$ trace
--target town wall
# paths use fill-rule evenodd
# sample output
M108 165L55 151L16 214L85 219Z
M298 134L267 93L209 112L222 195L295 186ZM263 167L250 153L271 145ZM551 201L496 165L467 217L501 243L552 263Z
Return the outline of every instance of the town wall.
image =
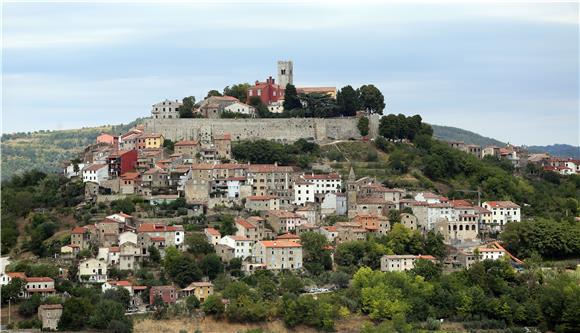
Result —
M264 139L282 142L293 142L302 138L320 142L338 140L358 139L361 137L357 126L358 119L354 117L346 117L342 118L294 118L274 119L270 118L256 119L213 119L201 118L179 119L154 119L150 118L145 120L145 133L160 133L167 139L178 141L184 139L211 140L212 136L229 133L233 141ZM370 135L376 135L378 127L378 116L371 116L370 127Z

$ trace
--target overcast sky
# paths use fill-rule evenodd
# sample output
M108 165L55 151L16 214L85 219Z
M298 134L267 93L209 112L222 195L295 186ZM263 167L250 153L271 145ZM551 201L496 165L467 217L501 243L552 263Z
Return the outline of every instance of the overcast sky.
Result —
M386 97L387 113L419 114L429 123L459 127L504 141L519 144L579 143L579 35L578 4L573 2L516 2L434 3L430 0L419 3L398 2L386 4L358 0L350 4L332 1L271 4L261 1L240 3L227 2L196 4L123 3L5 3L3 9L3 66L2 131L7 132L75 128L98 125L124 123L149 115L151 105L165 98L174 99L193 94L199 100L209 89L219 89L235 83L262 80L276 72L276 60L293 59L295 85L354 86L370 83L377 85Z

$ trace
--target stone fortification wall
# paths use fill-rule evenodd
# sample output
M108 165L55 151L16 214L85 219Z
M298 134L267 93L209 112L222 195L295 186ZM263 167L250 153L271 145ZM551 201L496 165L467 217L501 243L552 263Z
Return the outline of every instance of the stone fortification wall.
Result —
M357 126L358 118L296 118L274 119L210 119L204 118L182 119L145 119L145 131L149 133L161 133L165 138L175 141L184 139L211 140L212 135L230 134L233 141L262 139L275 140L281 142L292 142L302 138L310 140L322 141L356 139L361 138ZM371 128L371 133L377 131ZM372 128L375 122L371 121Z

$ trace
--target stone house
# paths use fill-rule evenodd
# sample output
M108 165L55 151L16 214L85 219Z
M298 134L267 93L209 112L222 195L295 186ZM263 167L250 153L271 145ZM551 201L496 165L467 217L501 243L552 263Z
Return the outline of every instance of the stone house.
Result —
M268 229L266 225L266 221L264 218L256 216L252 216L245 219L236 219L236 229L237 227L236 236L243 236L248 238L254 242L261 240L269 239L273 238L273 234L272 230Z
M292 231L302 224L307 223L306 219L299 215L292 212L287 211L283 210L268 210L265 215L268 222L272 228L274 232L279 233L284 233Z
M84 227L76 227L72 230L71 235L71 245L76 246L77 246L82 250L90 248L92 237L90 236L92 236L88 228Z
M379 215L363 214L358 214L354 217L353 221L359 224L361 228L366 229L369 233L373 233L377 234L384 235L390 230L390 223L388 219L384 216Z
M177 142L176 142L174 146L174 152L177 153L182 154L184 157L192 159L195 158L200 151L200 145L198 141L194 140L182 140Z
M246 201L245 208L249 210L255 211L259 211L280 210L280 201L277 196L269 195L264 195L260 196L247 196Z
M435 257L428 255L386 255L381 258L381 271L386 272L396 272L407 271L413 269L415 264L416 260L421 259L429 260L435 262Z
M42 330L49 330L56 331L58 328L58 324L62 315L63 310L63 306L60 304L43 304L38 307L38 318L42 323Z
M285 240L276 240L272 241L258 241L254 246L253 253L256 264L265 264L266 269L275 270L289 269L294 270L302 268L302 260L303 256L302 251L302 246L297 242Z

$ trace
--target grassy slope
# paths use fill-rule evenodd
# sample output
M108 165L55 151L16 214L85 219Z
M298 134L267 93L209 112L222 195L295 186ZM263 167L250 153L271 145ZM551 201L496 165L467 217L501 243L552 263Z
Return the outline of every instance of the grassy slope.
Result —
M500 146L505 146L505 143L495 139L483 136L479 134L458 128L446 126L432 125L434 132L434 137L447 141L462 141L468 144L475 144L483 146L483 147L491 145ZM566 144L553 144L555 145L541 146L531 146L527 147L530 152L541 153L545 152L554 156L569 157L580 159L580 146L574 146Z
M99 134L103 132L112 133L118 133L123 132L134 126L138 120L126 125L108 125L104 126L71 130L45 131L40 131L29 133L3 134L2 139L1 147L2 151L2 179L7 179L15 174L33 169L38 169L47 172L55 172L60 171L62 162L75 157L88 145L93 142Z
M446 126L431 125L434 131L434 137L447 141L462 141L468 144L475 144L483 146L495 145L498 146L504 146L507 144L498 140L480 135L476 133L458 128Z

